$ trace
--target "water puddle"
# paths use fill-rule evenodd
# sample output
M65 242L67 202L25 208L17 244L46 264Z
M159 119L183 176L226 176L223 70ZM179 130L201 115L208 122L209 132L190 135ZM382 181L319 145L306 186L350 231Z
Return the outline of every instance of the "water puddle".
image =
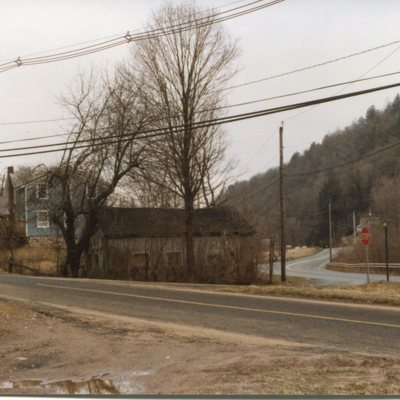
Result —
M87 380L75 381L71 380L55 381L51 382L42 380L9 380L0 383L0 389L27 389L27 391L37 388L40 388L55 394L120 394L125 392L127 388L126 382L119 382L117 383L110 379L92 378ZM129 387L132 391L139 388Z

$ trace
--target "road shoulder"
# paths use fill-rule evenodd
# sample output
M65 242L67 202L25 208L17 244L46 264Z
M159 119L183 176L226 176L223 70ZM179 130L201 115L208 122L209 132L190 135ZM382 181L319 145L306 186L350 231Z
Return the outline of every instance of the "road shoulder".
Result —
M118 318L101 313L89 313L76 309L72 311L41 304L30 304L0 300L1 363L0 370L0 393L5 394L43 393L54 394L77 389L86 393L148 393L185 393L210 394L214 393L259 394L316 394L331 393L364 394L368 393L383 394L396 393L400 384L400 359L379 357L345 353L339 350L300 345L296 343L265 339L243 335L233 335L218 331L198 329L128 318Z

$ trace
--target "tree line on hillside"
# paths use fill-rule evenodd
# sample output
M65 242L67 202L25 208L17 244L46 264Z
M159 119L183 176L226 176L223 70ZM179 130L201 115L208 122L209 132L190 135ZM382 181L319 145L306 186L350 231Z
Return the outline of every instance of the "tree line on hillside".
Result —
M332 226L334 243L339 244L341 237L353 234L353 211L358 224L361 217L371 214L389 222L393 238L400 228L400 193L399 189L400 171L399 146L400 136L400 96L398 95L381 111L372 106L365 115L349 126L325 136L321 143L313 143L303 154L295 153L285 167L286 173L286 187L287 243L293 245L311 245L326 246L329 242L328 207L330 198L332 207ZM225 201L236 206L249 216L257 226L258 232L262 237L279 236L279 185L272 183L278 178L279 170L275 168L255 176L249 180L236 183L228 188L225 194ZM396 242L392 240L391 254L400 260L400 254L396 249Z

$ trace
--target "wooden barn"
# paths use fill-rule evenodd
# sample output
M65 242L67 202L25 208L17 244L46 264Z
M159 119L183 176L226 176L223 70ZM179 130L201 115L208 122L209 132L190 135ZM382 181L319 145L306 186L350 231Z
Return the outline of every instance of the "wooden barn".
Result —
M126 208L104 208L99 213L97 230L91 240L85 259L84 273L90 277L96 277L152 281L173 281L177 282L185 280L185 240L184 209ZM256 251L253 228L233 209L228 207L217 207L209 209L199 209L194 211L194 236L195 270L198 282L245 283L252 281L255 275L256 267L254 261Z

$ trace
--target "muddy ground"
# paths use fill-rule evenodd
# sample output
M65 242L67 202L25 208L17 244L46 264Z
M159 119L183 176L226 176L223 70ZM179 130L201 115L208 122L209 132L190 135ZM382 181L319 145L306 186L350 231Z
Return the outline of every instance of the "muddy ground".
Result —
M78 310L57 309L47 305L30 305L0 300L0 394L49 394L74 393L133 394L137 393L158 394L400 394L400 357L386 358L344 353L334 349L321 348L201 329L196 329L129 318L118 318L101 314L86 314Z

